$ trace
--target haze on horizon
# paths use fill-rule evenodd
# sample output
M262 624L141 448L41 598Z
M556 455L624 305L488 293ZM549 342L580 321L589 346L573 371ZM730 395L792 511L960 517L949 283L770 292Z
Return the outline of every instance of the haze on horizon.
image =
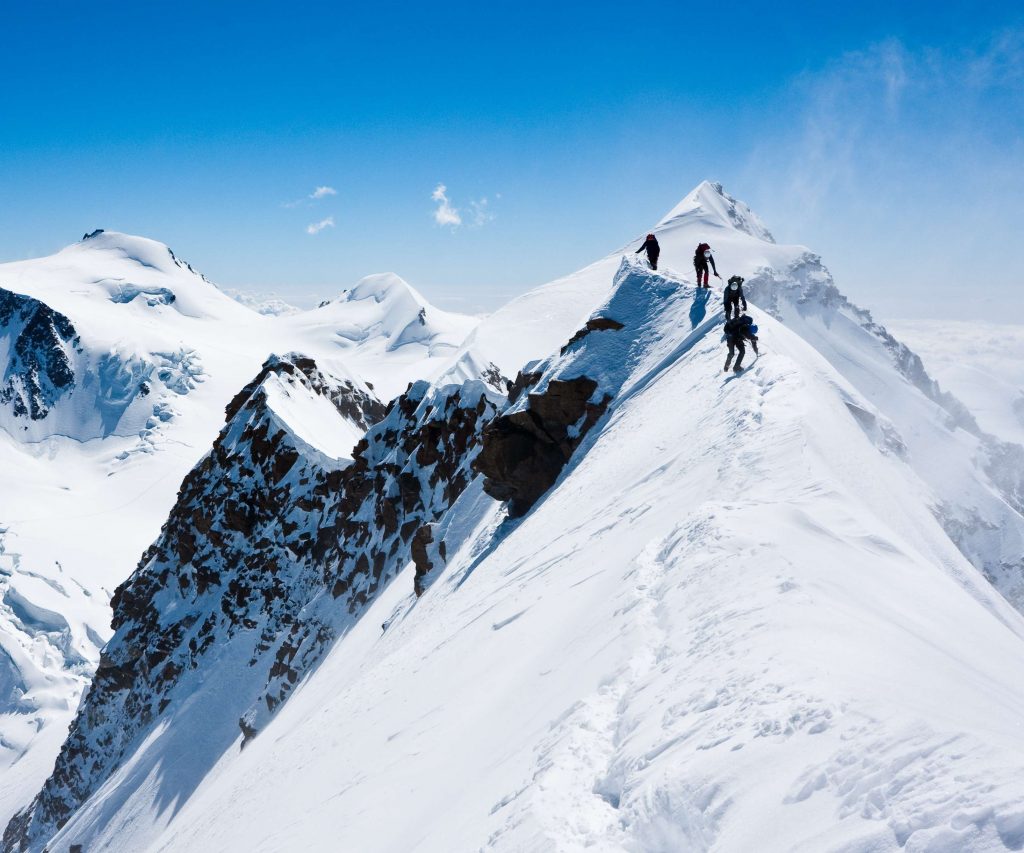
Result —
M521 291L577 269L642 233L704 178L716 180L758 212L780 242L804 244L822 256L843 291L880 316L1016 320L1024 257L1018 234L1024 191L1024 15L1013 3L865 4L841 10L797 3L695 9L677 4L515 4L380 5L348 8L314 2L287 11L268 3L85 6L60 2L6 9L0 117L1 262L52 253L99 226L166 242L218 284L310 306L373 272L393 269L443 308L468 312L491 310ZM664 259L685 270L688 258Z

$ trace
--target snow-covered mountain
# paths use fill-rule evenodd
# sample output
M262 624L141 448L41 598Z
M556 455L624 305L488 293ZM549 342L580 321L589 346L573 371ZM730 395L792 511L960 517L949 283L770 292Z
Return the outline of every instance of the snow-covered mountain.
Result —
M452 355L479 321L475 318L443 311L432 306L413 288L396 275L387 273L367 277L335 299L314 310L282 318L281 324L294 338L295 345L309 348L314 342L321 353L335 347L352 369L367 377L378 396L387 401L404 392L410 382L432 379L438 370L448 366Z
M283 356L296 348L313 359L324 374L339 377L375 398L366 416L312 435L320 407L271 384L265 389L280 417L295 425L297 439L332 459L351 458L353 448L390 396L433 371L459 344L475 320L437 310L396 276L373 276L322 308L285 317L263 316L228 297L160 242L101 230L49 257L0 265L0 775L0 816L5 822L43 783L110 632L110 596L132 571L173 507L181 480L209 450L223 424L225 407L272 353Z
M777 245L755 215L716 185L704 183L657 226L665 270L656 274L620 252L512 302L479 324L437 314L390 278L372 279L317 312L268 320L289 350L252 371L205 458L187 477L159 536L114 598L114 632L48 782L6 829L5 850L291 849L418 850L990 850L1024 845L1022 537L1020 448L984 433L967 410L930 380L919 359L838 292L819 258L801 247ZM695 289L686 265L700 240L712 243L722 273L745 275L764 351L739 378L722 374L720 293ZM417 365L424 377L380 413L374 391L396 388ZM371 375L375 362L410 345L421 360L399 358ZM501 375L517 378L505 397L495 392ZM369 426L349 459L343 449Z
M953 396L943 391L926 371L919 357L840 293L819 256L802 246L777 245L756 214L717 184L704 181L659 222L654 230L662 247L661 267L673 276L692 281L694 248L703 241L712 245L722 279L742 274L748 299L806 340L871 404L871 411L858 413L874 429L887 433L927 488L926 499L948 533L968 557L1020 609L1024 603L1024 448L985 432L968 409ZM506 375L513 375L520 366L555 347L580 321L578 305L597 303L606 296L622 254L620 250L574 274L519 297L483 321L466 341L477 359L491 361ZM642 237L623 249L632 255Z

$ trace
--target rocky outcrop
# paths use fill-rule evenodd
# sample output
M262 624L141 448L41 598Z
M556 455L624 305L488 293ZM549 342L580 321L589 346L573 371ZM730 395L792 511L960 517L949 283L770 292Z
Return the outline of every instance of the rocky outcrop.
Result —
M494 499L508 502L510 517L518 517L526 513L552 485L588 431L604 412L611 398L606 394L592 400L599 384L594 380L584 376L566 380L551 379L541 393L529 393L526 406L497 417L483 432L483 447L473 467L484 475L483 489Z
M417 558L417 592L422 591L421 577L443 565L444 551L431 541L430 525L454 502L471 478L470 464L479 448L482 427L497 411L490 392L479 380L437 389L421 381L385 408L366 390L322 372L312 359L294 355L269 359L256 378L227 406L227 422L210 452L183 481L177 502L159 536L112 599L114 632L47 784L31 805L8 824L3 850L39 849L153 731L185 731L196 724L222 732L232 725L244 743L253 738L340 635L349 629L377 594L414 558L429 552L429 566ZM329 400L338 417L368 429L349 461L331 461L296 438L273 410L267 388L283 382L291 400L303 395ZM213 765L220 753L199 751L189 761ZM219 682L232 684L227 697Z
M79 335L69 319L34 298L0 289L0 339L6 339L8 360L0 378L0 405L9 405L14 416L37 420L45 418L58 400L73 390L75 383L73 360L76 352L81 352Z
M577 331L560 351L563 355L576 343L581 340L593 331L603 331L610 330L615 331L623 329L624 325L616 320L606 317L595 317L588 320L582 329Z

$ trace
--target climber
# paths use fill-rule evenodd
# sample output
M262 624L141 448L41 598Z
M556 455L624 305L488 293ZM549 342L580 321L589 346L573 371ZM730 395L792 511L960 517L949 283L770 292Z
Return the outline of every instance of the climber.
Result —
M660 254L660 247L654 233L648 233L646 237L645 241L635 253L638 254L642 251L646 250L648 259L652 270L657 270L658 259Z
M728 371L737 350L739 356L733 369L736 374L742 371L742 363L745 353L745 341L749 340L756 355L759 355L758 348L757 327L748 315L734 317L726 322L724 326L725 339L728 346L728 354L725 364L724 370Z
M709 244L702 242L696 247L694 258L694 264L698 287L709 288L708 266L709 262L716 278L720 278L716 268L715 261L710 248Z
M747 312L747 304L742 287L745 278L735 275L728 279L727 285L724 291L724 305L726 320L729 320L731 314L734 310L736 317L739 317L741 313L740 305L742 304L742 312Z

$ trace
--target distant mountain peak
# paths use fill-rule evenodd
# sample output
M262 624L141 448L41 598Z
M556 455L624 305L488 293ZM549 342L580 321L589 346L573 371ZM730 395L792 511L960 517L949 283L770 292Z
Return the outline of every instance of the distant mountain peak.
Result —
M775 243L775 239L765 226L758 215L751 210L747 205L728 194L721 183L704 180L658 223L658 229L668 229L697 221L705 223L709 228L726 227L741 231L765 242Z
M203 280L209 282L207 278L187 262L177 256L170 247L163 243L149 238L99 228L83 235L80 241L64 248L61 253L70 253L104 251L118 254L122 257L145 268L172 274L176 269L187 270Z
M352 288L345 291L333 302L352 302L372 299L378 303L386 301L411 300L422 306L428 305L426 299L400 276L392 272L385 272L368 275L359 280Z

